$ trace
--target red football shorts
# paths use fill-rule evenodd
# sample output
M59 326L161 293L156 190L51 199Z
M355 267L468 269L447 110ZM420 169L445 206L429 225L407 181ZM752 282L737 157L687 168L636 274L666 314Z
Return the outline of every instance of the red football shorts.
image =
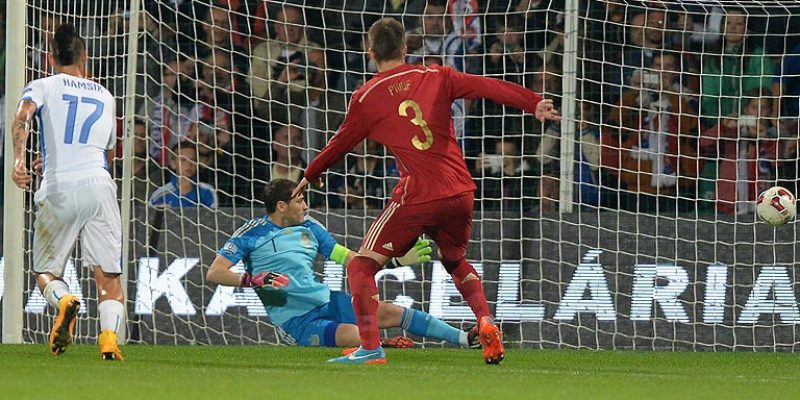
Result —
M401 257L416 243L417 238L424 233L431 237L435 241L444 260L456 261L465 256L470 236L473 214L473 193L469 192L464 194L420 204L402 205L393 201L388 204L370 227L362 243L362 247L389 257Z

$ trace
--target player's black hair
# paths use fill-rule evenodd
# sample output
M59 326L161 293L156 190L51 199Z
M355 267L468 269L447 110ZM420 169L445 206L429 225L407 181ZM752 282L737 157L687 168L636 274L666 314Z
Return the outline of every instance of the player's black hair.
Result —
M405 45L405 32L401 23L394 19L390 18L382 18L374 23L370 28L368 34L370 47L375 56L375 60L379 62L398 59L402 57L403 46Z
M193 140L189 139L185 139L177 142L173 144L170 148L170 150L173 155L173 157L179 153L181 149L189 148L195 150L197 150L198 143Z
M80 36L75 28L72 24L66 23L56 28L52 41L53 45L53 55L57 63L63 66L73 65L80 62L80 58L84 51L85 47L85 42Z
M280 178L272 180L266 184L263 191L262 198L268 215L275 212L277 208L277 203L280 201L289 202L292 198L292 193L297 184L297 183L287 179Z
M169 158L170 164L169 164L172 169L172 161L176 162L180 156L181 150L186 149L193 150L194 157L194 161L199 164L199 156L197 146L197 142L189 139L184 139L170 146ZM177 173L177 169L174 171Z

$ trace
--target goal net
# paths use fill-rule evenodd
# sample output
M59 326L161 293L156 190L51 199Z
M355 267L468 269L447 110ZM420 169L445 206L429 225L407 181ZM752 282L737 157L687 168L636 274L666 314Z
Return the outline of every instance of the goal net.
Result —
M523 112L485 100L459 100L452 105L455 133L476 183L475 218L467 258L480 271L489 304L511 346L609 349L794 350L798 337L797 229L794 222L774 228L760 222L754 212L756 195L770 186L781 185L796 194L798 125L800 111L800 6L791 1L748 3L733 1L657 2L497 0L385 1L144 1L135 9L130 1L61 0L28 4L26 80L49 75L47 35L61 22L74 22L88 42L90 75L117 96L121 138L112 168L126 213L128 342L163 344L279 344L288 340L272 323L252 290L217 286L204 279L217 250L245 221L265 215L260 191L271 178L299 180L306 165L319 153L343 120L351 94L377 71L366 54L365 32L374 21L387 15L401 20L407 31L408 63L449 66L462 71L518 83L553 100L565 116L560 123L541 123ZM324 176L325 187L308 192L309 214L325 225L341 243L355 250L399 179L395 158L380 145L367 140ZM381 271L377 277L382 299L426 311L466 330L476 321L439 262L435 262ZM85 302L77 330L78 342L95 342L97 293L77 251L67 266L66 280ZM24 341L45 342L53 316L32 280L30 251L25 251ZM333 290L347 290L345 267L319 260L314 270ZM34 207L28 200L20 233L30 242ZM133 19L138 21L136 40L128 41ZM19 93L6 93L6 105L14 105ZM430 347L442 344L415 338Z

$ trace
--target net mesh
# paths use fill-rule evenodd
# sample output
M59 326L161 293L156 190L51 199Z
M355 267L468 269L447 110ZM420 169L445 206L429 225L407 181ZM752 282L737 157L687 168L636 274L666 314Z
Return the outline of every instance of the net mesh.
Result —
M46 35L60 22L74 22L88 42L91 74L117 97L120 116L134 114L132 188L131 251L125 257L129 271L129 341L136 343L280 343L287 339L269 322L253 291L218 287L205 281L205 272L224 241L248 219L264 215L260 191L271 178L299 179L305 167L332 137L344 117L350 95L377 71L365 52L365 31L378 18L391 15L405 23L409 63L448 65L459 70L515 82L555 100L557 108L574 99L576 112L554 125L487 100L456 101L452 108L456 135L476 183L475 220L468 258L480 269L491 308L502 323L506 339L520 346L720 350L741 349L792 350L797 341L796 224L773 229L757 222L753 199L764 188L779 184L796 193L800 73L797 7L793 2L677 2L666 6L652 2L587 1L568 11L564 1L246 1L144 1L136 52L136 76L126 76L129 1L62 1L28 6L28 80L48 75ZM324 177L326 186L307 194L312 212L343 244L355 249L398 180L395 159L378 144L365 141ZM439 263L383 271L378 280L383 299L426 310L466 329L475 321ZM44 342L52 320L29 278L26 291L25 340ZM333 264L319 262L315 270L332 288L346 290L345 270ZM77 267L74 284L87 300L88 317L97 314L89 272ZM174 176L191 175L198 182L192 195L177 196ZM96 321L82 318L77 327L80 340L94 340ZM574 213L557 212L571 195ZM124 96L135 96L135 108L124 109ZM126 79L135 79L135 93L125 93ZM562 91L569 79L574 79L575 92ZM578 67L575 75L565 72L569 61ZM121 178L120 151L113 173ZM27 238L33 215L30 207L26 221ZM560 141L571 134L572 150ZM573 175L561 173L571 163ZM559 187L566 178L570 192Z

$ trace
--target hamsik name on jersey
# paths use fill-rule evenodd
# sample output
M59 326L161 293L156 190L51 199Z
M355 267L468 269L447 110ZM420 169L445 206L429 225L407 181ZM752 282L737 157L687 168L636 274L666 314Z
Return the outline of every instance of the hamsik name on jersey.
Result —
M67 77L63 77L63 86L69 88L73 88L91 91L103 92L106 89L101 85L92 81L71 79Z

